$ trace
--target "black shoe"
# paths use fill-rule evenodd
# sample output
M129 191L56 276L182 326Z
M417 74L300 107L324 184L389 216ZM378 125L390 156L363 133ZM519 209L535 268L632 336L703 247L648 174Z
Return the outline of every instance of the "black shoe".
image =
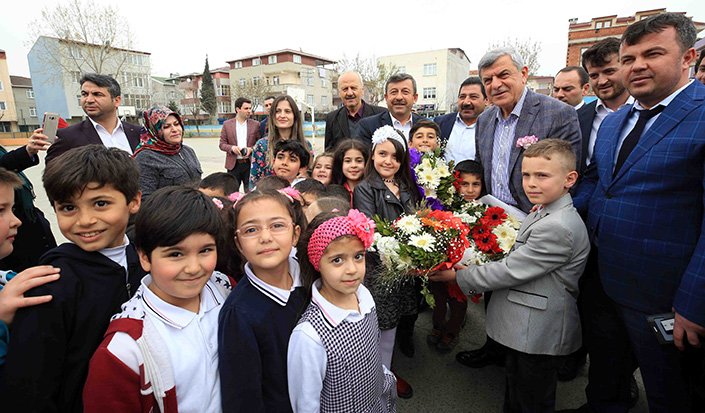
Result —
M637 403L639 399L639 388L635 379L634 375L632 375L630 382L630 400L629 407L630 409L634 407Z
M559 381L563 382L570 381L575 379L580 369L584 366L586 362L586 358L584 354L572 354L565 358L563 363L559 368L557 374Z
M397 339L399 349L403 355L412 358L415 354L415 348L413 340L413 336L398 336Z
M570 409L560 410L556 411L556 413L592 413L592 411L589 407L587 403L579 407L574 409Z
M456 360L460 363L468 367L475 368L481 368L492 364L504 367L504 357L491 354L481 348L481 349L469 351L463 351L456 354Z

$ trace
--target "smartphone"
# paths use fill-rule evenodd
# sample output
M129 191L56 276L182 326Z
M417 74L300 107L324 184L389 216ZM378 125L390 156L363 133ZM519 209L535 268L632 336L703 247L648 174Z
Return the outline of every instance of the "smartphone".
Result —
M43 134L47 136L49 143L54 143L58 127L59 115L55 113L45 113L42 126L43 130Z
M667 313L665 314L658 314L647 317L648 324L650 325L659 343L663 345L668 345L673 344L674 339L673 338L674 321L675 313Z

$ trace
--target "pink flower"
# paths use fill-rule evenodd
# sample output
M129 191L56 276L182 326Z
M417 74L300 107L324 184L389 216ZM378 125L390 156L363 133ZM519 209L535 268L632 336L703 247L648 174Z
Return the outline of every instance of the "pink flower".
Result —
M303 199L299 191L296 189L292 187L286 187L284 188L278 190L278 191L287 197L292 203L295 199L296 200L303 205Z
M221 200L216 198L212 198L213 203L215 204L217 208L222 210L223 208L223 204Z
M518 139L516 143L516 147L520 147L521 148L526 149L533 144L539 141L539 138L533 135L529 135Z
M374 221L370 220L366 215L355 209L351 209L348 213L347 217L356 235L362 242L365 249L367 249L372 245L374 237L374 230L375 226Z
M229 194L227 198L232 202L235 204L236 203L245 195L239 192L234 192L234 193Z

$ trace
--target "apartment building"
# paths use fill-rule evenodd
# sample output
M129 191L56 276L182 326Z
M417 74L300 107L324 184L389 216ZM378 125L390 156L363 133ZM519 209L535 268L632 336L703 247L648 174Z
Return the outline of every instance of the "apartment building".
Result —
M181 114L185 121L192 124L205 122L210 118L209 114L200 108L201 88L202 72L198 73L194 72L189 74L181 75L174 74L168 81L174 81L179 92L181 94L179 104ZM231 97L231 93L229 67L226 66L210 70L214 85L217 105L217 114L218 122L220 123L235 116L234 101Z
M10 75L11 85L14 98L17 116L17 121L18 131L23 132L30 132L40 127L43 117L43 113L38 113L31 79L26 77Z
M7 59L5 51L0 49L0 132L13 132L18 131L17 120L17 114L14 97L11 85L11 80L7 63Z

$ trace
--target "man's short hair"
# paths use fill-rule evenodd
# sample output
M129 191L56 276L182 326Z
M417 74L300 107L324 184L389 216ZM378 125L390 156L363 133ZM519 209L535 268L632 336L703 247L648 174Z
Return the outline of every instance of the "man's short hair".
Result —
M272 95L270 95L266 97L265 98L263 101L264 103L264 101L272 99L272 100L276 99L276 97Z
M581 87L589 83L589 76L587 72L583 67L577 66L568 66L559 70L558 73L569 73L574 71L578 73L579 78Z
M208 197L196 189L183 186L171 186L162 188L154 192L144 201L143 206L137 214L135 220L135 246L151 258L151 254L155 248L174 246L193 234L210 234L216 241L220 240L222 221L219 212L212 199Z
M508 46L490 50L482 57L478 65L478 69L481 75L482 70L491 66L499 59L504 56L509 56L517 70L521 72L521 71L525 65L524 61L522 57L515 48Z
M308 167L310 160L310 154L308 150L304 146L304 145L297 141L292 139L288 139L277 142L274 149L273 153L276 159L277 154L283 152L287 152L295 155L299 158L300 162L300 167Z
M429 128L435 131L436 135L439 140L441 134L439 125L431 120L425 119L419 121L412 126L410 130L408 139L411 144L413 136L419 129L424 128Z
M241 109L243 104L246 103L250 103L251 105L252 101L249 99L244 97L240 97L236 99L235 104L235 108L240 109Z
M93 83L99 87L107 88L110 94L113 99L121 95L121 89L119 83L111 76L93 73L85 73L81 78L79 82L81 86L87 81Z
M631 24L622 35L621 42L627 45L633 45L640 41L645 35L650 34L659 33L669 27L673 27L676 32L676 39L680 46L682 53L694 46L697 36L697 32L692 20L683 14L667 12L667 13L658 14Z
M342 185L338 184L329 184L326 189L326 197L328 198L332 197L344 200L350 204L351 198L350 194L346 188Z
M311 194L317 198L321 196L326 192L326 188L324 184L317 180L310 178L308 178L301 181L294 185L294 188L298 190L301 193Z
M270 175L263 177L257 181L256 185L256 189L261 191L282 189L290 186L290 183L285 179L275 175Z
M576 156L569 142L559 139L544 139L531 145L524 151L524 158L532 158L541 157L550 161L554 159L554 158L562 164L568 171L572 171L576 169Z
M406 73L397 73L390 76L387 80L385 84L385 94L388 90L389 84L394 83L398 83L407 80L411 80L413 87L413 93L416 94L417 92L417 87L415 79L410 75Z
M603 66L608 62L608 58L613 55L619 55L620 39L615 37L608 37L596 43L587 49L583 54L581 63L583 68L587 71L587 64L599 67Z
M480 86L481 92L483 96L483 98L487 98L486 92L484 86L480 77L476 76L471 76L464 80L460 85L458 93L459 94L463 87L470 85L476 85Z
M226 196L238 191L239 187L239 183L236 177L228 173L222 172L217 172L209 175L202 179L199 184L199 188L206 189L206 188L215 189L221 189Z
M22 182L17 175L17 174L2 167L0 167L0 185L10 186L13 190L19 188L22 186Z
M325 196L316 200L315 202L318 208L322 212L332 212L335 208L342 213L347 214L350 208L350 203L349 199L343 199L337 196Z
M108 148L101 144L93 144L74 148L60 155L53 161L46 166L43 175L43 183L48 197L51 204L68 202L81 194L89 184L93 183L102 186L109 185L124 195L128 203L137 197L139 190L139 171L136 163L128 152L115 148Z

